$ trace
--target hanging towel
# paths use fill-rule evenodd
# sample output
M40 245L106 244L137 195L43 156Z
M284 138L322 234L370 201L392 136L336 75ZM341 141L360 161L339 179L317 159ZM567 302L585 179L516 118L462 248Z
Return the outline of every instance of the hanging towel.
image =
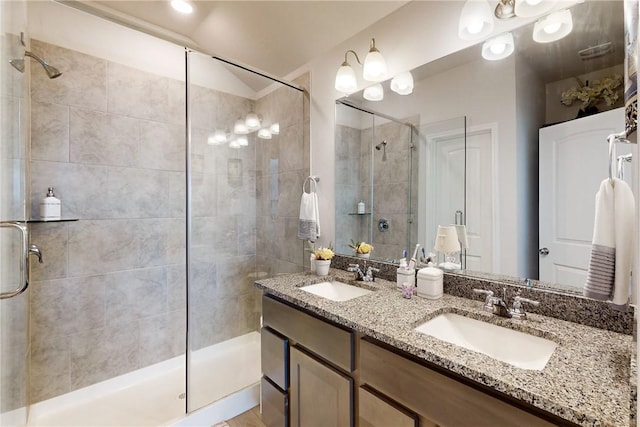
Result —
M635 203L633 194L628 184L616 178L603 180L596 195L595 218L591 257L589 264L587 278L583 292L585 296L604 301L610 300L614 308L622 311L626 310L629 298L629 289L633 250L633 241L635 233Z
M300 211L298 229L298 238L304 240L308 240L315 242L320 235L319 210L316 190L316 182L312 177L308 177L303 184L300 206ZM307 181L310 182L310 191L308 194L304 188Z

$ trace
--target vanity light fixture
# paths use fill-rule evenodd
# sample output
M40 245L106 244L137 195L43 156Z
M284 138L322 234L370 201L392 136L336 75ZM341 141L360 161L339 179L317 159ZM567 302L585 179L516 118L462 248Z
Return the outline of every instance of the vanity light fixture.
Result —
M193 11L193 7L191 3L185 0L171 0L171 5L173 9L183 14L191 14Z
M512 33L509 32L490 39L485 42L482 47L482 57L487 60L499 60L509 57L514 51L514 41Z
M278 122L276 122L271 125L269 129L272 135L278 135L280 132L280 126Z
M227 135L223 130L217 129L213 134L209 136L208 141L207 141L209 145L220 145L227 142Z
M375 38L372 38L370 44L370 49L365 59L363 70L363 78L368 81L379 82L384 81L387 77L387 66L383 56L382 55L375 45Z
M499 0L499 1L494 11L494 16L499 19L503 20L512 18L516 16L515 11L515 0Z
M249 133L249 129L248 128L245 120L239 119L235 121L234 128L234 133L238 135L245 135Z
M547 43L559 40L571 33L573 26L571 11L567 9L552 13L536 21L533 32L533 40L539 43Z
M234 140L229 143L229 147L237 149L241 147L240 142L239 144L238 140Z
M412 75L410 71L406 71L397 75L391 80L390 85L390 89L394 92L400 95L410 95L413 91L414 85L414 81Z
M458 31L458 36L464 40L475 40L480 39L488 35L493 31L494 25L493 17L491 12L491 8L487 0L467 0L464 5L460 17Z
M382 85L379 83L368 87L364 89L363 96L366 99L370 101L379 101L383 100L384 96L384 91Z
M363 67L363 78L368 81L377 82L381 82L387 78L387 65L382 55L375 45L375 39L371 38L370 49L365 59ZM357 79L354 71L347 59L348 53L353 53L358 63L362 64L356 52L348 49L345 53L345 59L337 71L334 86L337 91L348 94L354 92L357 88Z
M272 133L269 128L261 128L258 132L257 137L258 135L258 138L269 140L272 139Z
M521 17L533 17L542 15L550 11L554 7L558 0L515 0L515 6L514 11L516 16Z
M259 117L256 113L252 112L249 112L246 117L245 119L245 123L247 128L250 133L259 129L261 125L261 122Z

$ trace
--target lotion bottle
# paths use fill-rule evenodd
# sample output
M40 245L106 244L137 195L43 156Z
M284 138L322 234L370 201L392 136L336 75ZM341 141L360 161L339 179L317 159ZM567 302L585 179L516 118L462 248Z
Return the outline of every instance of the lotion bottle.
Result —
M56 198L54 192L54 187L49 187L45 198L41 201L40 206L40 216L42 220L59 220L61 217L61 203L60 199Z

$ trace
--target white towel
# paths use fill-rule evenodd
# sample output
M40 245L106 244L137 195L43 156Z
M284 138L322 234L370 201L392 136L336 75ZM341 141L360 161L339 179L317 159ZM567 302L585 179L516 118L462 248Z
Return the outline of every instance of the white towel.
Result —
M305 192L304 185L301 198L298 231L298 238L304 240L308 240L315 242L320 235L319 211L317 195L315 191L315 181L311 178L307 178L310 182L310 193Z
M635 233L635 203L632 191L627 183L614 177L613 180L606 179L601 183L600 188L596 196L596 205L595 218L591 257L589 264L587 279L583 291L584 295L599 300L610 300L615 308L619 310L626 310L629 298L630 277L632 264L633 248L633 241Z

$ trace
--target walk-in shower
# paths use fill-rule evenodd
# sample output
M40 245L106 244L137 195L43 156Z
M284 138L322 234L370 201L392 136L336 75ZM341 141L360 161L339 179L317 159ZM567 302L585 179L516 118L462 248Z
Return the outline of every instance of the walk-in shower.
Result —
M23 141L16 153L30 153L26 167L13 171L27 183L21 187L10 181L0 181L12 191L21 188L15 202L24 209L20 216L3 212L3 218L28 223L30 241L41 249L45 263L31 266L30 288L17 300L2 300L2 337L13 324L15 351L2 347L3 384L13 391L2 394L1 421L12 419L6 413L29 413L28 419L10 425L180 425L186 416L203 416L197 424L215 423L258 404L261 297L254 280L282 272L303 270L304 251L291 228L299 205L287 189L300 187L309 170L305 158L304 92L297 83L283 82L95 17L54 2L29 2L27 18L46 23L46 29L35 25L27 44L30 53L60 66L64 75L52 80L54 70L21 74L6 63L25 52L17 35L15 49L2 50L3 80L17 84L9 93L2 85L2 106L30 106L31 111L14 115L17 120L30 119L30 142L21 131L2 133ZM39 202L51 185L62 202L62 221L39 222ZM233 134L233 124L251 114L257 115L261 128L244 135ZM100 27L100 44L86 46L80 29ZM268 140L257 136L262 128L277 129ZM26 93L30 102L14 101L14 94ZM15 374L5 380L9 363L15 364ZM5 319L11 311L28 319ZM222 133L226 141L211 138ZM18 329L18 320L30 328ZM11 282L3 276L3 289ZM8 398L21 393L26 399ZM56 14L55 22L43 18ZM7 310L9 303L22 306ZM16 163L10 158L2 167ZM2 243L12 237L3 233Z
M56 78L62 75L62 74L57 68L52 66L40 57L29 51L25 51L24 56L26 57L30 57L36 60L44 69L49 78L52 79ZM15 69L23 73L25 69L25 58L19 59L10 59L9 62Z

